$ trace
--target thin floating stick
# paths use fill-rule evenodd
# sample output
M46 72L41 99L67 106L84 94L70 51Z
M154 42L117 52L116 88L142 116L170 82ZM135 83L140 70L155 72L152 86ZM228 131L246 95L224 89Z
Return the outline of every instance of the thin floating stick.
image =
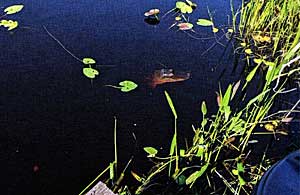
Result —
M82 64L82 60L75 55L66 48L54 35L49 32L45 26L43 26L43 27L50 37L56 41L61 47L75 59L81 62Z

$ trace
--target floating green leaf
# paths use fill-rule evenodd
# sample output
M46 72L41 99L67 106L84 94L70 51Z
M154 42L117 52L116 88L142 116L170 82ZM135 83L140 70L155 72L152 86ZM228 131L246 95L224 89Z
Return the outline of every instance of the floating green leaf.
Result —
M154 157L158 152L155 148L151 147L144 147L144 151L148 153L148 157Z
M17 21L9 20L1 20L0 22L0 26L4 26L4 27L8 28L8 31L12 30L18 26L18 22Z
M14 14L21 11L23 9L24 5L14 5L7 7L4 11L7 15Z
M92 79L96 77L96 75L100 75L99 74L98 70L91 68L83 68L83 74L87 77Z
M128 92L133 90L138 87L138 85L132 81L126 80L121 82L118 84L122 87L119 89L123 92Z
M185 5L186 7L186 3L181 1L177 1L179 2L176 2L176 8L180 9L184 7Z
M212 26L213 24L213 22L209 20L205 19L198 19L197 24L201 26Z
M95 64L96 62L94 59L90 58L83 58L82 62L87 65L91 64Z
M184 2L180 1L176 2L176 8L178 9L183 13L192 13L193 11L192 7Z

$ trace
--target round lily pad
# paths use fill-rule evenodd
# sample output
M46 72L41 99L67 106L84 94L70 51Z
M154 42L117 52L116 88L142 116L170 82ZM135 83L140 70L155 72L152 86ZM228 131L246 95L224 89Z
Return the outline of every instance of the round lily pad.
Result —
M96 75L100 75L99 74L98 70L91 68L83 68L83 74L87 77L92 79L96 77Z
M119 84L121 87L120 91L121 90L123 92L128 92L134 90L136 88L137 88L138 85L132 81L126 80L119 83Z

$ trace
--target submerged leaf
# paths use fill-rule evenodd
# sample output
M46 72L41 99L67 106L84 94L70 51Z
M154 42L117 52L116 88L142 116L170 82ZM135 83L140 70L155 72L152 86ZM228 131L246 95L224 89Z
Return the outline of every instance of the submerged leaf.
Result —
M1 20L0 22L0 26L4 26L4 27L8 28L8 31L12 30L18 26L18 22L17 21L9 20Z
M83 74L87 77L92 79L96 77L96 75L100 75L99 74L98 70L91 68L83 68Z
M205 19L198 19L197 24L201 26L212 26L213 24L213 22L209 20Z
M8 7L3 11L6 12L7 15L12 14L14 14L21 11L23 9L24 5L20 5L22 4L18 5L13 5Z

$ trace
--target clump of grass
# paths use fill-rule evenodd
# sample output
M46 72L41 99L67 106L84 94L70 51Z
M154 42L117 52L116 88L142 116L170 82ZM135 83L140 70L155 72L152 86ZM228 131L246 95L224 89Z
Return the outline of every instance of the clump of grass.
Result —
M246 3L243 0L241 9L234 15L233 20L235 21L239 12L239 24L237 28L239 34L238 38L240 39L244 50L247 55L247 59L254 59L254 64L260 64L261 69L267 69L271 66L277 66L285 64L291 60L290 54L295 54L291 51L299 43L300 37L300 1L291 1L277 0L271 1L251 0ZM288 77L297 80L300 75L300 68L297 57L300 55L299 49L296 53L295 61L292 61L289 65L290 70L294 70L292 72L286 69L284 70L289 73ZM247 61L250 65L250 60Z

